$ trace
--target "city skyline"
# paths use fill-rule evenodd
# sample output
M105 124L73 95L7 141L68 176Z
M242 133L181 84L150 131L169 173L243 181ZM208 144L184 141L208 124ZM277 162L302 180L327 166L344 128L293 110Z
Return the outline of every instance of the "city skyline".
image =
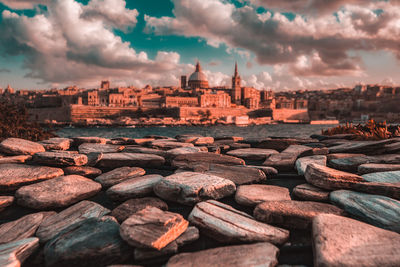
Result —
M400 84L400 79L397 74L399 53L400 13L399 1L335 1L322 5L320 0L306 1L282 1L260 0L241 1L231 0L182 0L162 1L156 5L139 1L109 0L56 0L16 1L0 0L0 53L0 87L4 88L9 84L18 89L48 88L75 85L88 88L98 86L98 81L106 79L119 86L133 85L141 87L147 84L154 86L179 86L181 74L190 75L195 67L195 63L199 60L211 86L230 86L233 69L232 65L238 61L243 86L274 90L325 89L352 87L358 83Z

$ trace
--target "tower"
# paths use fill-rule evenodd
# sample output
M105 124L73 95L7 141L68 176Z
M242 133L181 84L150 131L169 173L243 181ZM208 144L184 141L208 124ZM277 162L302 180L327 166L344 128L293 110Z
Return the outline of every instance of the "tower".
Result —
M232 103L239 105L241 104L241 79L238 73L237 61L235 64L235 70L234 75L232 78L232 91L231 93Z
M184 75L182 76L181 77L181 88L184 89L187 87L187 77L188 76Z

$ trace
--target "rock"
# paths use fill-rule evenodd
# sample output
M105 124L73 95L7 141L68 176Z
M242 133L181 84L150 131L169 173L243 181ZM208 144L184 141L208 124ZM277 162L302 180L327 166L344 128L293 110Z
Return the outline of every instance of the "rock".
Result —
M329 200L329 192L314 186L310 184L300 184L302 185L297 185L293 190L293 194L299 199L304 200L322 202L328 202Z
M71 139L67 138L50 138L50 139L39 142L39 143L43 145L46 150L68 150L70 147L71 143Z
M45 209L66 207L80 201L91 197L97 194L101 189L101 185L87 178L76 175L71 175L69 176L63 176L31 185L24 186L17 190L15 196L19 205L35 209Z
M147 167L156 168L162 166L166 160L162 157L157 155L150 154L132 153L108 153L103 155L103 157L97 165L100 167L108 168L127 167Z
M127 180L133 178L141 176L145 174L145 170L141 168L137 167L121 167L113 170L100 175L94 180L99 183L105 188L107 188Z
M299 158L297 159L295 164L297 171L299 175L304 175L307 167L308 165L313 163L316 164L324 166L326 166L327 158L327 157L322 155L318 155L316 156L311 156Z
M369 182L386 183L400 183L400 171L389 171L387 172L379 172L366 174L362 175L363 179Z
M224 267L262 266L270 267L278 265L278 259L279 249L270 243L255 243L257 244L242 245L221 247L190 253L183 253L173 256L167 263L166 267L200 266L207 267L215 266Z
M110 264L117 263L126 260L129 255L129 248L121 238L119 234L119 225L113 217L107 216L100 218L90 218L81 222L72 225L62 231L46 244L44 248L44 255L46 266L104 266Z
M240 143L228 143L227 145L229 146L228 150L242 149L251 148L251 145L250 144ZM222 141L217 142L214 144L219 145L220 145Z
M243 137L235 136L218 136L214 138L216 142L217 141L229 141L236 142L243 141L244 139Z
M155 174L153 175L147 175L126 180L113 186L106 191L108 197L115 201L124 201L131 198L138 198L147 196L152 194L154 185L158 183L164 177L160 175Z
M133 141L132 142L137 145L142 145L150 142L156 139L152 138L135 138L131 140Z
M227 154L228 155L240 158L247 160L264 160L273 154L278 154L279 152L275 150L270 149L250 148L245 148L241 149L237 149L228 151Z
M6 223L0 225L0 245L3 244L27 238L32 237L41 223L46 217L56 214L55 212L41 212L39 213L35 213L24 216L17 220Z
M360 174L365 174L379 172L398 171L400 171L400 164L382 164L372 163L369 163L358 166L357 172Z
M113 216L121 223L129 217L139 211L146 208L147 207L155 207L162 210L168 210L168 206L165 202L160 199L151 197L146 197L144 198L140 198L130 199L126 201L114 209L111 214Z
M308 152L312 151L313 148L308 146L300 145L291 145L284 150L281 152L284 153L294 154L298 157L302 154L308 153Z
M289 172L294 171L295 163L297 158L297 154L285 153L280 153L278 154L273 154L262 164L265 166L272 167L276 169L280 172Z
M385 229L400 233L400 201L395 200L387 197L362 193L345 190L340 190L338 191L331 192L329 198L332 203L343 209L357 219Z
M182 135L176 138L179 142L190 143L194 144L195 145L202 145L213 144L214 142L214 138L212 137L194 136L190 135Z
M261 148L269 149L273 149L278 151L280 152L284 150L290 146L291 145L299 145L307 143L312 142L312 139L304 140L299 139L283 138L276 138L272 139L265 139L260 142L259 141L257 145L256 143L256 147Z
M32 156L28 155L18 155L18 156L0 157L0 164L7 164L20 163L24 163L32 159Z
M92 143L105 144L107 143L107 139L106 138L94 137L75 137L74 139L73 137L74 145L77 147L84 143Z
M339 139L352 140L357 138L357 135L355 134L340 134L328 135L324 135L314 134L310 136L311 138L316 139L320 141L334 139Z
M87 154L88 162L86 165L92 167L96 166L99 161L103 158L103 153L99 152L92 152Z
M317 155L328 155L329 151L329 149L325 147L320 148L318 147L314 148L310 149L312 150L307 150L301 153L298 157L316 156Z
M36 232L36 236L39 237L41 243L45 243L53 238L60 232L72 225L81 222L90 218L97 218L99 219L105 215L107 215L111 211L94 202L84 200L64 210L57 214L47 217L40 225Z
M204 149L200 147L180 147L182 148L177 148L166 151L166 156L169 158L173 158L179 155L194 153L201 152L206 152L209 150L204 151Z
M78 147L79 153L83 154L94 153L92 152L103 153L114 153L121 152L125 148L124 146L107 144L87 143L83 143Z
M359 166L363 164L370 163L396 164L400 163L400 155L394 154L385 154L387 155L369 156L352 157L348 158L336 159L329 161L329 165L336 169L337 169L350 172L357 172Z
M260 170L264 172L264 174L268 177L273 176L278 174L278 170L274 169L276 168L270 167L262 166L246 165L246 167L251 168L255 168Z
M155 185L153 189L157 196L163 199L173 201L187 205L192 205L198 202L209 199L219 199L231 195L235 192L236 188L235 184L231 181L217 176L193 172L183 172L167 176Z
M227 243L234 243L243 242L247 243L260 242L270 242L274 244L283 244L289 239L289 231L256 221L254 218L247 214L239 211L229 206L213 200L203 202L198 203L193 209L188 218L190 223L198 227L208 236L220 242Z
M156 149L144 147L136 146L126 146L124 150L125 153L135 153L148 154L152 154L160 156L165 158L166 157L168 156L168 152L163 150Z
M0 196L0 212L4 210L6 207L11 206L14 201L14 197L12 196Z
M64 168L64 173L67 175L78 175L93 178L98 176L102 174L102 171L99 169L93 167L85 166L72 166Z
M86 155L64 152L59 151L61 152L41 152L37 153L33 156L33 160L34 162L39 164L59 167L74 166L80 166L84 165L88 163L88 159Z
M39 248L39 242L38 238L28 238L1 245L0 246L0 266L9 267L14 267L22 266L25 260Z
M320 214L326 214L345 215L344 211L330 204L308 201L300 201L289 200L285 201L270 201L259 204L254 211L254 217L258 220L263 222L293 229L306 229L310 228L313 218Z
M45 151L45 148L41 144L34 142L22 139L16 138L8 138L6 139L0 143L0 151L7 154L12 155L33 155L36 153Z
M375 154L384 148L386 144L390 144L395 142L395 140L389 139L385 139L387 140L373 141L359 141L349 142L341 145L335 146L329 148L329 153L357 153L370 154L374 155Z
M49 167L38 166L34 166L18 164L0 164L0 191L11 191L15 190L24 185L30 184L57 177L63 175L64 173L62 169Z
M167 139L159 139L157 140L152 141L149 143L149 147L164 150L168 150L176 148L185 147L191 147L195 146L191 143L187 143L181 142L171 141Z
M131 216L123 222L120 228L120 235L126 242L132 246L142 248L150 248L160 250L179 237L184 232L185 232L188 226L188 222L180 215L175 213L164 211L154 207L148 207Z
M200 152L198 153L193 153L181 155L179 155L172 161L172 165L173 167L182 168L188 167L190 168L193 163L210 163L228 165L244 165L245 163L243 159L240 159L235 157L224 155L217 154L208 152Z
M363 266L367 267L390 266L397 266L400 261L400 235L396 233L378 228L349 218L326 214L318 216L314 219L312 229L314 257L314 266Z
M235 200L238 204L246 206L254 206L265 201L274 201L287 200L291 200L290 194L288 189L283 187L270 185L262 185L256 184L258 185L242 185L238 187L235 196Z
M366 155L363 154L341 153L336 153L332 154L328 154L327 157L328 161L330 161L334 159L348 158L355 157L362 157Z

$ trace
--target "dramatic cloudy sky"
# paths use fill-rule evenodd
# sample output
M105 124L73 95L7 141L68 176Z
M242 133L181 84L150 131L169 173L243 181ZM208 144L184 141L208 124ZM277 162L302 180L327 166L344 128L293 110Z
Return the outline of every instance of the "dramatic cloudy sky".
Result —
M400 84L399 66L400 60L400 0L194 0L0 0L0 88L10 84L15 88L35 88L62 87L69 85L88 87L98 86L100 79L110 79L114 85L179 85L179 75L192 73L196 59L202 63L211 85L229 85L236 60L245 85L276 90L323 89L350 86L360 83Z

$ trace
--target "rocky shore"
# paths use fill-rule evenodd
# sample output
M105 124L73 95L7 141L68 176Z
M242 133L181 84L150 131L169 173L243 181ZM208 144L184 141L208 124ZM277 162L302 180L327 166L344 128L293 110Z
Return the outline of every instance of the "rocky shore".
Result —
M52 138L38 143L11 137L0 143L0 266L207 266L400 266L400 139L395 138L379 141L355 141L355 136L350 133L330 136L314 135L307 139L273 137L255 140L246 140L238 136L210 137L195 135L181 135L171 138L160 136L148 136L138 139L127 138L107 139L98 137Z

